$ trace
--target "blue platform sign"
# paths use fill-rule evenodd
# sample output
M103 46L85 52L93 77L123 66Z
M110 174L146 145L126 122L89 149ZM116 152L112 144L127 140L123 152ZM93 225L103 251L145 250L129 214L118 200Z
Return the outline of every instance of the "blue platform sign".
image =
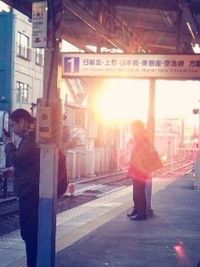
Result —
M125 54L121 53L115 54L78 53L77 53L62 53L62 73L64 77L95 77L140 78L149 78L190 79L199 79L200 75L200 55L196 54L165 54L161 55L157 54Z
M78 73L80 69L79 65L80 63L79 57L65 57L63 62L64 72L69 73Z

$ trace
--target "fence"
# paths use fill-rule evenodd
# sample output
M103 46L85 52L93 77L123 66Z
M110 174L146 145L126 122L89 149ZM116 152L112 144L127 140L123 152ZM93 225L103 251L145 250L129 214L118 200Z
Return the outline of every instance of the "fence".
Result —
M166 174L164 173L172 173L177 170L182 168L189 167L193 168L195 159L196 150L183 149L179 149L178 155L177 156L170 159L171 160L163 164L163 168L158 170L154 172L154 176Z
M88 150L78 150L76 149L67 151L67 157L68 175L70 179L79 179L83 177L90 177L107 173L110 171L111 155L111 150L107 148L100 148L102 149Z

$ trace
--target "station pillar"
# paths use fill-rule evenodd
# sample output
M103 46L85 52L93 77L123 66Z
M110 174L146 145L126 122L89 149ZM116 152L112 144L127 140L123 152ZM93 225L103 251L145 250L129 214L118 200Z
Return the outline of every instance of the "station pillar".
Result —
M200 150L198 150L198 151L195 163L195 174L194 189L196 191L200 191Z
M40 181L39 204L38 235L37 266L38 267L44 266L45 267L54 267L55 265L56 228L57 188L58 166L58 153L61 142L62 113L61 106L61 102L59 97L60 73L59 75L60 60L59 43L56 43L55 46L50 49L45 49L45 61L44 80L43 99L38 100L37 121L37 140L40 145Z
M198 118L199 127L198 128L198 150L195 163L195 177L194 186L194 190L199 191L200 189L200 99L199 102L199 109L195 109L197 110ZM193 110L194 115L195 114Z
M149 96L149 102L148 117L147 126L147 130L150 136L151 142L154 143L155 127L155 83L156 83L155 79L151 79L150 81ZM152 175L150 175L146 184L146 205L147 203L146 212L147 216L153 216L153 211L151 203L152 195Z

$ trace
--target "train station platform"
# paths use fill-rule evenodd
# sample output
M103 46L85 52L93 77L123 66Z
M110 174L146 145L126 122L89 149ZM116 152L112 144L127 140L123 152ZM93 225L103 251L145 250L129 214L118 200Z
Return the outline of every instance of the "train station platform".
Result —
M196 267L200 259L200 191L193 191L194 177L189 174L181 176L177 174L172 177L158 178L157 176L153 181L152 207L154 211L154 216L144 221L131 221L126 215L127 211L132 207L132 186L125 187L87 203L59 214L57 215L56 267L99 267L103 266L118 267ZM26 266L24 245L20 238L18 230L0 238L0 267L13 267Z

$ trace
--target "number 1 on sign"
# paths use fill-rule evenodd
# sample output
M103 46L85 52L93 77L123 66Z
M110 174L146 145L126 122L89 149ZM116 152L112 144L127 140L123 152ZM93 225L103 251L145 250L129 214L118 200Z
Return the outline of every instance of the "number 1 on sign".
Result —
M76 72L79 72L79 58L77 57L65 57L64 60L64 72L72 72L70 73L74 72L72 73Z

